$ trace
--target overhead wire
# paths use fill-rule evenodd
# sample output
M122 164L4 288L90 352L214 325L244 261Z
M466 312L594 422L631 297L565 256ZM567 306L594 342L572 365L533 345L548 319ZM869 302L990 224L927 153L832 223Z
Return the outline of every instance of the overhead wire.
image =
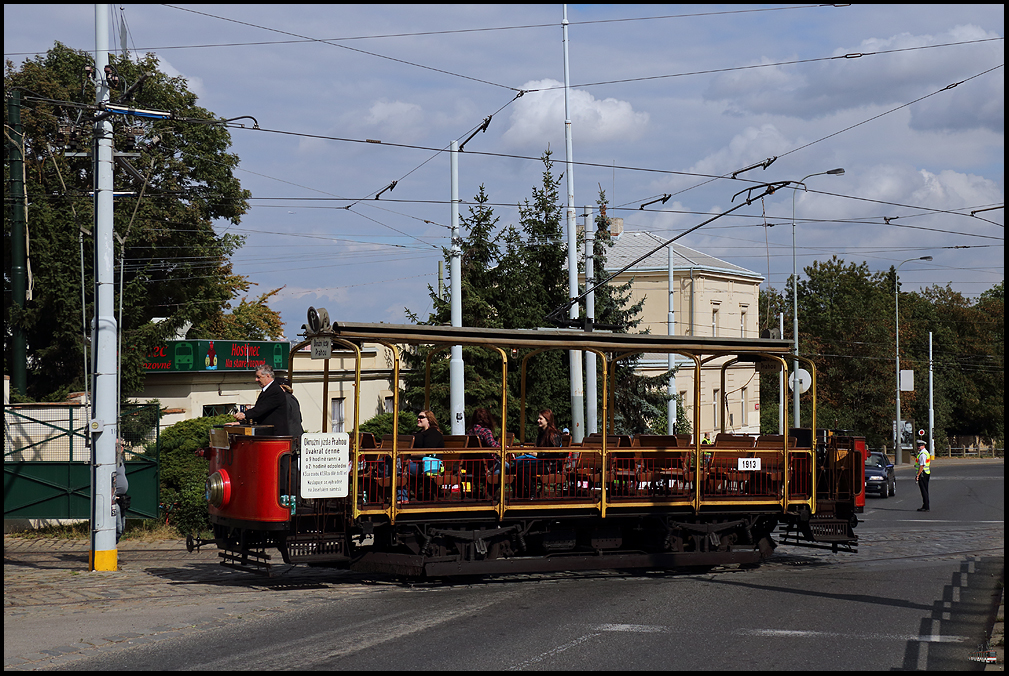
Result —
M144 51L225 47L257 46L312 43L322 41L329 42L391 38L416 37L526 29L555 28L562 24L558 22L538 24L431 31L322 38L303 38L292 40L265 41L159 46L143 47ZM814 4L779 7L775 7L668 15L575 21L569 21L569 25L583 25L700 17L815 8L830 7L835 6L828 4ZM4 56L29 56L40 52L10 52ZM134 44L134 51L139 51ZM176 9L184 8L167 6Z

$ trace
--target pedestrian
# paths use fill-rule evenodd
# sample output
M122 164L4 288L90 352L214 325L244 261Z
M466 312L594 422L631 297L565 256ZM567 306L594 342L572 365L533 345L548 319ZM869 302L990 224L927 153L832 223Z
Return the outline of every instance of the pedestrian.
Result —
M923 504L917 511L922 512L930 512L930 506L929 493L930 463L931 457L924 440L918 440L918 452L916 461L917 469L916 482L917 482L921 493Z
M126 511L131 505L131 497L127 494L129 486L125 465L125 452L123 444L121 440L117 440L116 466L115 501L117 506L116 513L116 542L118 543L122 536L125 530L126 520Z

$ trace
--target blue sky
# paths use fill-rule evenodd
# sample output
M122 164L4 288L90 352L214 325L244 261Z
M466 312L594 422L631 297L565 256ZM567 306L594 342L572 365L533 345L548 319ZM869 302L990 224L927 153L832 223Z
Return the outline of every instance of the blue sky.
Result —
M774 164L739 176L752 181L794 180L841 166L845 176L815 176L796 197L798 266L835 256L882 271L909 258L932 255L932 263L907 263L900 269L904 289L940 284L974 296L1004 279L1004 210L969 212L1004 204L1004 6L1000 5L864 5L856 6L572 5L568 7L576 204L594 204L600 186L627 229L670 237L733 205L730 198L749 183L717 177L777 155ZM449 224L449 157L430 150L467 137L488 115L495 114L487 131L472 138L460 162L460 196L468 201L483 183L503 226L517 221L516 206L540 180L542 165L534 160L549 146L564 171L562 5L395 6L385 5L110 5L115 35L124 18L130 51L156 52L166 72L185 76L202 105L222 117L255 116L263 130L233 129L233 150L242 159L238 177L254 196L252 209L233 230L248 235L247 245L235 256L236 270L256 284L250 295L284 286L272 306L282 312L288 338L296 337L309 305L325 306L335 320L405 322L404 307L425 316ZM791 271L792 192L784 191L687 236L679 242L758 272L780 290ZM76 49L94 50L94 8L89 5L4 5L4 58L16 63L60 41ZM665 205L639 206L664 194L674 195ZM394 180L398 185L375 201L374 195Z

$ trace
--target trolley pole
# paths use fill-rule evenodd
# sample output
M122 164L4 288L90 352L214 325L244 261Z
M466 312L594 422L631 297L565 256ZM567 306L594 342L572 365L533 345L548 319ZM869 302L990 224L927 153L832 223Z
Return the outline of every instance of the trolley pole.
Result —
M106 117L95 124L95 155L96 271L97 275L96 304L96 321L92 330L92 344L97 357L92 415L89 426L92 437L92 505L90 567L91 571L114 571L118 568L115 524L114 479L116 471L117 407L117 327L114 298L113 199L113 131L111 121ZM96 103L108 103L110 95L105 69L109 62L108 49L108 6L99 3L95 6L96 66Z
M450 280L451 323L452 327L462 327L461 280L461 256L459 216L458 161L459 148L457 140L452 140L450 147L451 191L451 229ZM464 367L461 345L452 345L450 355L450 387L451 435L465 435L464 398Z

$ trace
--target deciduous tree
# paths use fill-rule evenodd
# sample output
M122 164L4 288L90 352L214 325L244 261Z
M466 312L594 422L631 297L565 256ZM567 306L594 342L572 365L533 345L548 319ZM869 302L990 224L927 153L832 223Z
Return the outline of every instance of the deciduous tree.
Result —
M144 79L128 99L131 106L175 113L175 120L158 120L118 115L112 116L115 150L138 153L125 159L136 171L132 173L118 164L114 173L115 190L128 196L117 198L115 209L116 257L124 262L124 289L118 289L119 270L117 265L117 308L122 295L123 314L123 390L132 392L142 384L142 359L151 346L171 336L186 323L208 327L224 321L221 308L250 287L248 281L232 271L231 256L242 243L242 237L214 232L214 221L221 219L237 224L248 207L248 195L233 173L239 158L229 151L231 135L212 112L200 107L183 77L171 77L160 70L158 59L152 53L138 60L112 57L112 65L120 80L111 100L123 99L126 89ZM25 330L28 347L29 395L41 399L58 390L84 385L83 353L93 312L94 242L93 174L91 158L68 155L64 148L72 141L78 150L90 151L93 134L95 90L92 56L57 43L47 53L16 67L8 60L5 75L5 92L17 87L22 93L28 233L33 295L22 311L11 303L10 219L5 216L5 371L9 370L11 330L14 325ZM277 317L261 310L266 295L231 317L232 324L275 335ZM82 313L81 282L83 266L85 306ZM247 311L259 308L259 318L252 321ZM150 322L155 317L168 318L159 324Z

